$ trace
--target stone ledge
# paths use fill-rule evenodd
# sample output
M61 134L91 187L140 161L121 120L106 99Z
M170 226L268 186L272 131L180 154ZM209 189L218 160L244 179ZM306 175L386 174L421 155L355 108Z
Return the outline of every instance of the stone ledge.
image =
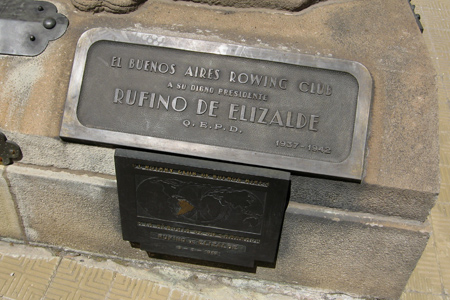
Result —
M98 173L110 175L115 175L114 164L114 151L113 149L73 143L65 142L58 138L53 138L41 136L31 135L15 132L11 132L3 130L7 137L20 145L23 153L23 158L19 163L24 164L46 167L52 167L64 170L82 171Z
M428 220L423 223L418 221L380 215L376 215L368 213L362 213L339 210L316 205L302 204L294 202L290 202L286 211L288 213L300 215L306 215L317 218L326 219L337 222L348 222L359 223L367 226L378 227L385 227L394 228L402 230L416 231L431 232L431 225Z
M278 256L277 267L273 269L259 268L256 274L264 279L276 278L280 281L285 282L298 283L305 286L316 287L337 291L342 291L372 298L393 299L399 298L427 243L429 236L428 226L424 226L419 230L415 231L396 228L384 225L380 226L382 222L364 223L333 219L332 216L326 219L310 215L308 210L296 209L295 213L287 213L285 218Z
M350 211L398 217L421 221L425 221L437 197L437 193L422 191L407 190L366 183L356 183L292 175L291 201L296 202L346 210ZM114 150L109 148L65 142L57 138L30 135L14 132L4 131L8 138L16 142L21 146L24 156L20 163L33 166L53 167L57 169L90 172L111 175L115 175L114 164Z
M0 236L8 237L18 239L24 239L24 237L20 223L19 218L16 211L14 201L10 193L8 185L4 177L6 167L0 166Z
M429 214L437 199L438 193L434 192L403 189L368 183L364 182L360 183L346 182L327 179L315 178L293 175L292 177L291 200L296 202L352 211L398 217L408 219L412 219L424 222Z
M197 266L200 272L212 272L234 277L241 277L273 281L359 295L386 298L395 298L400 295L426 244L429 236L429 228L427 223L382 216L352 213L321 207L292 203L287 211L281 238L276 268L258 267L255 274ZM16 197L28 240L32 243L39 243L122 257L131 259L150 260L145 252L130 247L129 243L122 241L117 193L114 180L100 177L73 174L13 165L7 168L6 175L11 184L11 188ZM178 262L174 266L187 267L184 263Z

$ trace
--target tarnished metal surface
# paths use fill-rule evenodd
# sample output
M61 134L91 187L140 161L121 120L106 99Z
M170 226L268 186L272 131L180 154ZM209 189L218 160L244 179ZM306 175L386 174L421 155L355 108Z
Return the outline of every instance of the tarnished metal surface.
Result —
M284 215L288 200L290 174L286 172L196 159L130 150L116 149L115 160L122 229L124 239L140 245L141 249L155 253L184 257L248 267L254 267L255 261L275 263Z
M1 132L0 133L0 163L4 165L9 165L13 163L14 161L18 161L22 159L22 152L20 148L15 142L9 141L7 139L5 135Z
M280 52L269 50L171 37L104 29L95 29L85 33L79 41L73 69L60 137L87 141L143 148L290 170L355 179L361 179L372 88L372 80L366 68L357 62Z
M46 47L49 41L54 40L63 35L67 28L68 24L68 20L64 15L57 13L57 7L51 3L43 1L21 0L2 0L0 3L0 54L32 56L40 54Z

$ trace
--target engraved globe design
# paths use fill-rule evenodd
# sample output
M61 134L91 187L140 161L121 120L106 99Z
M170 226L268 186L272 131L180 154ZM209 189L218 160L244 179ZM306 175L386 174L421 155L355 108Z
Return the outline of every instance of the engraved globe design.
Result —
M261 231L264 212L264 194L240 188L227 187L189 181L184 181L166 178L150 177L143 180L137 183L136 193L137 199L137 212L140 217L165 220L216 227L248 232L257 233Z

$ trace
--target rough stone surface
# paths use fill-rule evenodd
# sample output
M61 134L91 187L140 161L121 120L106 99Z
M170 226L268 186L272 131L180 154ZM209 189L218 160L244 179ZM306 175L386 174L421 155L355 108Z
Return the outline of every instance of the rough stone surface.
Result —
M123 241L121 236L120 217L118 206L116 180L86 175L77 175L61 171L44 171L39 169L14 166L8 167L7 176L10 181L12 191L16 196L17 202L24 224L27 239L32 242L40 242L52 245L56 245L111 255L139 258L146 258L145 252L131 249L128 242Z
M343 212L314 206L291 203L287 211L281 240L276 268L258 267L255 274L215 269L197 266L198 270L229 276L268 280L366 296L386 298L395 298L400 295L428 240L429 230L426 224L394 218ZM13 165L8 167L7 174L12 190L16 196L24 224L27 237L31 242L48 244L127 258L148 259L145 252L130 248L129 244L122 240L116 186L115 180L92 176L78 175ZM182 261L174 265L186 268Z
M425 221L434 203L435 193L419 191L398 189L368 184L363 182L362 184L301 176L292 176L291 201L328 207L384 215L394 216ZM61 141L59 138L51 138L4 131L9 137L20 145L24 155L20 163L25 164L81 171L92 172L110 175L115 175L114 164L114 150L107 148L85 145Z
M232 10L215 6L186 5L184 1L173 2L153 1L144 3L142 9L127 15L74 13L72 5L64 1L54 1L59 11L69 17L70 25L64 36L50 44L44 53L34 58L0 56L0 81L2 89L0 96L0 128L9 132L52 137L58 136L76 42L85 30L99 26L242 44L285 51L354 60L362 63L369 69L374 81L374 88L363 182L361 186L335 181L318 181L314 185L309 179L293 193L296 201L343 209L399 216L423 221L434 203L438 189L439 176L438 167L437 109L434 71L421 35L409 6L402 0L363 0L359 1L328 1L313 6L301 13L288 14L265 10ZM95 161L103 150L91 149L92 156L88 152L85 161ZM55 152L64 153L67 144L55 143ZM31 164L47 164L32 158L28 158ZM102 162L92 165L92 171L97 172ZM70 164L69 169L83 160L78 159ZM323 182L330 183L330 187L319 187ZM350 189L355 190L348 198L346 192ZM313 189L307 192L308 197L304 196L306 187ZM369 20L366 15L377 15ZM106 169L113 169L111 164ZM304 180L298 176L297 181Z
M186 1L190 1L198 3L206 3L210 5L218 5L231 7L242 8L265 8L285 10L292 11L299 11L308 7L314 4L325 0L280 0L276 1L270 0L244 0L246 1L238 0L183 0Z
M23 153L23 158L19 163L25 164L78 171L83 171L99 173L109 175L115 175L114 164L114 150L109 148L99 147L74 143L65 142L58 138L53 138L40 136L28 135L16 132L10 132L4 131L8 136L12 140L19 144Z
M137 9L139 5L147 0L86 0L71 0L74 6L79 9L83 11L88 11L99 12L103 11L115 13L127 13L133 11Z
M290 52L358 61L367 67L372 76L374 85L367 146L364 177L361 184L328 179L320 179L297 175L293 177L292 206L310 204L350 211L384 215L424 221L435 200L439 185L437 104L433 66L407 1L399 0L338 0L322 2L296 14L270 10L224 8L219 6L195 5L185 1L153 0L142 4L142 8L126 15L101 13L95 14L79 12L68 0L52 0L60 11L70 19L70 27L61 38L50 43L45 51L37 57L0 56L0 129L21 146L25 156L21 163L8 167L5 171L18 205L30 241L131 258L147 259L145 253L131 248L121 238L116 190L114 178L112 149L61 142L58 136L77 41L83 32L91 28L104 27L246 45ZM239 273L206 267L197 267L203 274L222 273L235 277L262 278L325 288L349 291L362 295L396 298L420 254L428 234L417 225L404 227L376 221L362 222L357 218L344 218L349 212L314 214L302 207L301 211L289 209L283 233L276 269L259 268L256 274ZM171 265L183 268L185 264L175 262ZM2 184L0 192L8 191Z
M277 278L277 281L296 283L312 287L318 287L334 291L339 291L377 298L399 299L399 298L427 243L430 234L427 227L419 224L408 226L406 222L387 223L376 218L367 221L359 215L341 213L333 214L332 210L310 208L304 205L292 205L288 208L285 218L278 256L276 269L258 268L257 275L264 279Z
M292 175L291 178L292 182L291 189L291 201L347 210L350 211L371 213L375 214L399 217L421 221L425 221L435 202L437 196L436 192L428 192L412 190L405 190L397 188L369 184L365 182L361 183L346 182L333 180Z
M24 239L24 236L20 224L19 218L17 214L11 194L10 194L8 185L4 177L4 171L5 167L0 166L0 236L5 237L19 239Z

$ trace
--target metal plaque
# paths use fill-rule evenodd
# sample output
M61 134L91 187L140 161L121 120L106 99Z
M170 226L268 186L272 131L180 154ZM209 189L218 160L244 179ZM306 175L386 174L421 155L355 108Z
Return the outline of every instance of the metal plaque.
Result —
M131 242L140 244L140 248L149 252L249 267L254 267L255 261L275 262L284 215L288 199L290 173L281 171L188 158L129 150L117 149L115 155L116 172L118 188L123 238Z
M64 34L68 26L68 20L64 15L57 13L57 9L55 5L49 2L44 1L22 0L1 0L0 5L0 54L34 56L39 54L46 48L49 41L57 39Z
M361 180L372 88L371 76L365 67L356 62L204 41L106 29L94 29L85 33L78 43L60 136L64 138L115 145L121 145L269 167L293 171L314 173Z

